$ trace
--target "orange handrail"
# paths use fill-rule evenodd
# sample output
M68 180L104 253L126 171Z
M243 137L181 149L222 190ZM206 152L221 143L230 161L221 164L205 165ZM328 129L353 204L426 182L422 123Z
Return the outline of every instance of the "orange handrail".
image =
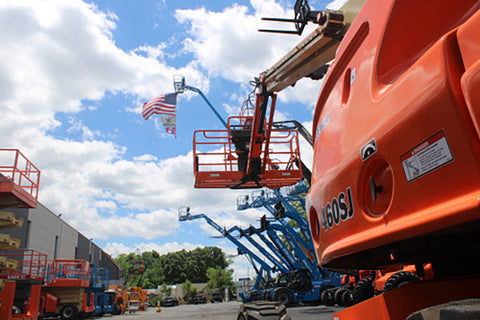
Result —
M38 189L40 178L40 170L34 165L17 149L0 149L0 177L8 180L16 184L36 199L38 198Z

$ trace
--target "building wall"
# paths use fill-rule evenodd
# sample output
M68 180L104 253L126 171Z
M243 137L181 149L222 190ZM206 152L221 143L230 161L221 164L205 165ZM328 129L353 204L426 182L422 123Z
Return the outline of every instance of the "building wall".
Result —
M28 220L27 224L30 224L28 234L27 244L28 248L47 254L49 260L60 258L67 259L75 259L75 249L78 239L78 233L70 226L62 220L55 214L38 202L37 208L29 210Z
M75 258L77 259L81 259L85 260L90 261L91 257L90 256L90 245L91 241L87 238L81 234L80 233L78 237L77 248L77 253Z
M84 236L54 213L40 203L38 203L36 209L4 209L4 210L13 212L16 217L24 219L23 227L18 228L1 230L1 233L9 234L13 237L21 240L21 244L20 249L31 249L47 255L47 260L62 259L82 259L94 264L98 267L108 268L110 273L110 279L120 279L122 273L120 268L109 255L89 239Z
M103 256L102 257L102 266L110 270L110 279L121 279L123 275L122 272L121 268L114 262L110 255L109 255L104 252L102 252Z

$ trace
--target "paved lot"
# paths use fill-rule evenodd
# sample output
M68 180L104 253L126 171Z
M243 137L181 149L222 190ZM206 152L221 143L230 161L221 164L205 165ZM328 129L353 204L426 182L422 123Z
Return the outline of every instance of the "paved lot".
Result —
M100 318L91 318L89 319L134 320L155 320L160 319L183 320L236 320L240 302L227 302L223 303L192 305L182 305L174 307L163 307L161 312L157 313L154 308L150 308L146 311L116 316L106 315ZM344 308L338 308L322 306L304 306L302 307L292 307L287 309L290 315L292 320L332 320L334 313Z

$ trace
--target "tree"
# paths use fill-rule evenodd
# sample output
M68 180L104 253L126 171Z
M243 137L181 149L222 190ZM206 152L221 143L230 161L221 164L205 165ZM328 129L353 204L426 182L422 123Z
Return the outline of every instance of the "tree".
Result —
M160 288L159 290L161 295L166 297L171 295L172 291L172 288L167 285L168 284L163 283Z
M120 254L115 260L123 270L124 280L129 282L125 285L134 287L141 286L144 288L155 288L164 283L171 285L185 282L187 279L193 283L208 282L207 272L208 268L214 268L218 267L225 269L231 263L227 258L224 252L219 247L206 247L204 248L197 248L191 251L181 250L176 252L172 252L164 255L160 255L155 251L139 253ZM145 270L138 270L140 260Z
M184 296L184 300L187 301L192 301L196 294L197 289L192 284L192 282L187 279L182 285L182 291Z
M227 287L231 292L235 292L236 288L232 278L233 270L231 269L224 269L220 267L214 268L208 268L207 273L208 280L207 284L207 288L210 289L223 292Z

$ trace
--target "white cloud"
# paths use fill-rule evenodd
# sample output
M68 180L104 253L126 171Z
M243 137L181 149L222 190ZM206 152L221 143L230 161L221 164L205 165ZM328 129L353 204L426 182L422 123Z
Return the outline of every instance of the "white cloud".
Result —
M338 9L344 5L348 0L335 0L331 2L325 6L330 9Z
M139 252L145 252L154 250L161 255L181 250L183 249L188 250L193 250L198 247L205 247L200 244L193 244L185 242L180 244L176 242L171 242L160 245L156 243L152 242L145 242L137 243L131 246L127 246L121 243L114 242L110 242L105 246L104 250L109 253L114 257L115 257L122 253Z
M102 200L100 201L96 201L95 203L95 207L97 208L101 208L106 209L113 212L118 208L115 202L111 201L106 201Z
M178 73L187 74L191 83L209 83L191 64L178 70L159 61L164 44L138 49L147 56L123 51L115 45L112 36L117 18L114 14L101 12L93 5L77 0L67 1L55 0L39 1L1 1L0 6L0 88L0 102L3 123L0 129L3 141L8 141L11 147L21 149L42 172L39 200L53 211L62 212L64 218L83 233L96 238L104 238L114 235L130 236L140 231L147 240L167 234L176 228L177 224L175 213L159 210L163 208L175 207L183 203L193 188L191 157L184 156L155 163L155 157L148 155L137 157L132 161L122 160L126 149L108 140L98 140L109 136L89 128L73 114L85 108L81 101L88 100L87 108L102 108L96 102L108 92L122 92L135 95L141 99L149 98L158 92L159 87L171 87L171 78L163 76ZM56 117L57 112L67 113L67 133L78 133L80 141L54 138L49 132L63 125ZM116 208L141 213L128 217L115 216L105 217L98 213L99 209L112 211ZM158 221L167 220L172 221L161 227Z
M156 161L159 159L155 156L150 154L145 154L143 155L138 157L134 157L133 160L136 161L146 161L144 162L151 161Z
M179 228L175 209L189 204L195 212L207 213L226 226L256 224L261 213L254 210L240 213L236 211L235 198L243 191L193 189L192 153L161 160L149 154L134 157L132 161L124 159L126 147L108 140L109 135L87 127L76 114L83 110L97 110L103 107L98 101L108 93L123 93L141 101L158 94L158 88L171 88L171 74L179 73L185 75L189 84L208 92L209 86L208 78L198 69L207 69L208 74L239 82L247 81L281 57L300 38L256 33L261 16L291 16L274 1L251 0L256 13L250 14L245 7L234 5L221 12L209 12L203 9L177 11L178 20L191 26L191 37L185 42L186 48L195 54L196 60L180 68L174 68L163 61L165 44L161 43L126 52L116 46L112 34L119 19L114 14L102 12L95 6L78 0L54 0L38 1L12 0L0 2L0 105L2 112L2 124L0 134L7 147L19 148L42 171L39 201L55 212L63 212L62 217L85 235L97 239L139 236L149 241L170 234ZM159 252L197 247L186 243L170 243L157 247ZM56 138L51 132L62 127L71 133L77 133L79 138L74 140ZM111 242L105 249L112 254L129 251L131 247ZM308 88L299 95L295 92L282 98L286 101L301 100L307 95ZM140 242L134 247L144 251L155 247L154 242ZM211 227L201 224L206 232L216 233ZM140 113L141 104L129 111ZM63 124L59 113L67 115Z
M176 17L180 23L190 24L189 34L192 36L184 41L186 51L193 53L198 63L212 75L222 77L237 82L245 82L251 80L261 72L271 66L299 41L300 37L257 32L261 28L278 28L276 24L262 22L261 17L267 16L280 17L290 17L294 12L284 10L277 2L272 0L264 1L252 0L251 4L255 11L253 15L248 13L248 7L235 4L219 12L208 11L204 8L183 10L177 10ZM281 24L280 28L285 28L285 24Z

